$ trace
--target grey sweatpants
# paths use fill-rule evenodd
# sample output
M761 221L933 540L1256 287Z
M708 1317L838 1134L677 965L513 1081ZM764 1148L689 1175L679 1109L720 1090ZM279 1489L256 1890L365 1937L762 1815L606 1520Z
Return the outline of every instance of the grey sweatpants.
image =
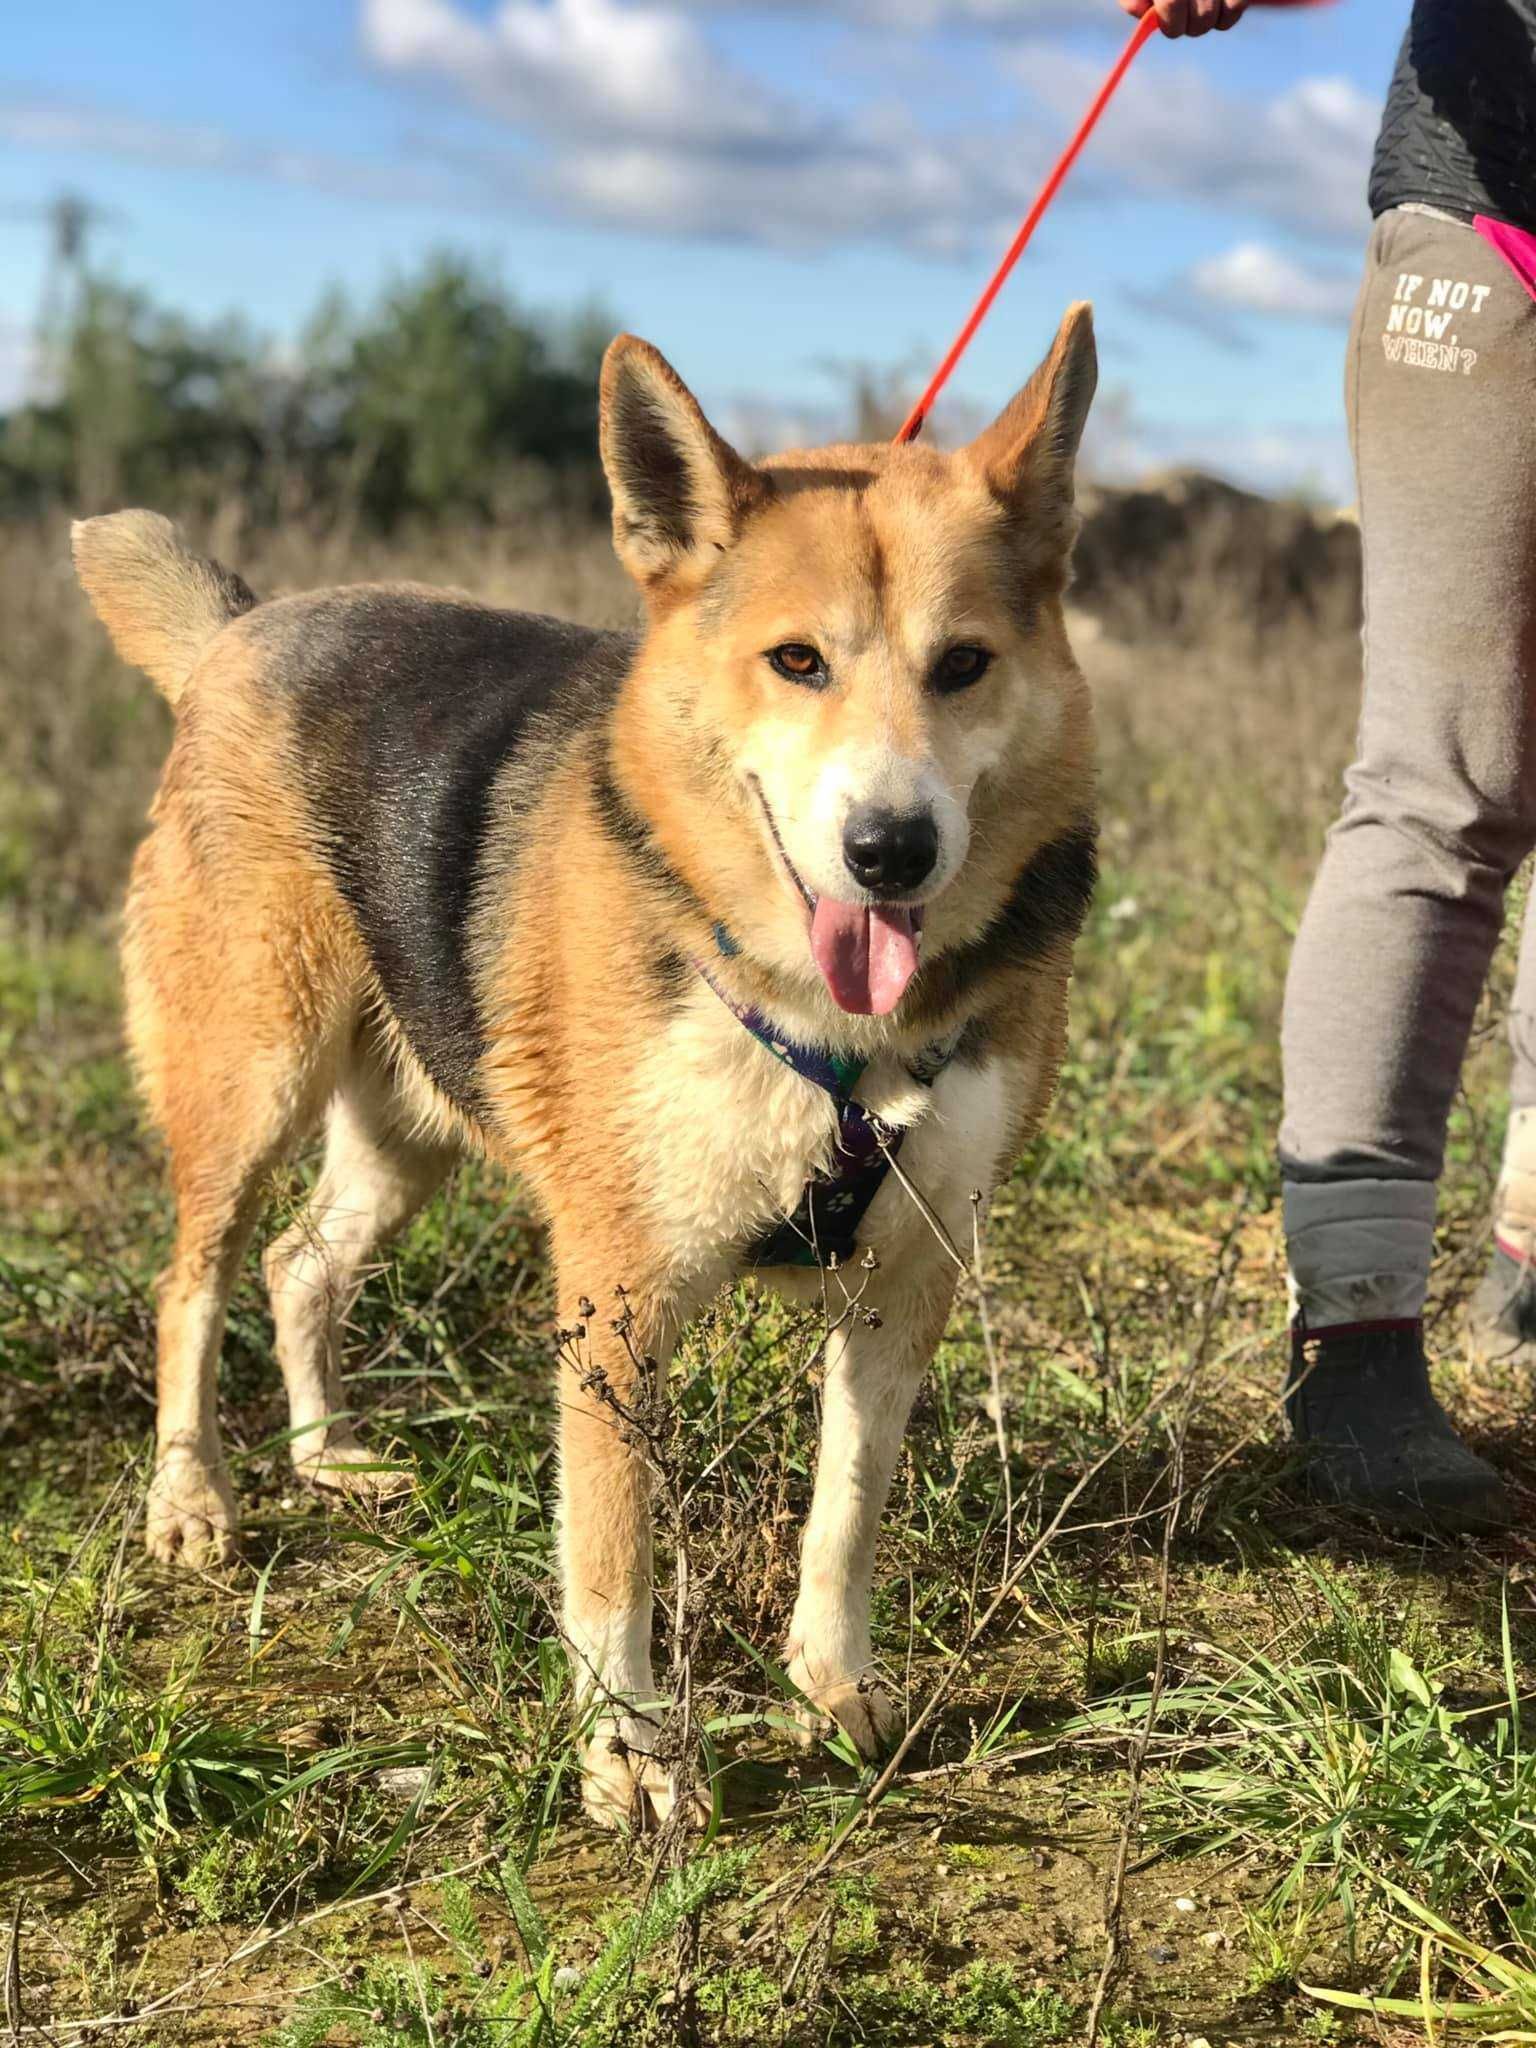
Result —
M1511 877L1536 844L1536 304L1503 260L1467 225L1402 208L1377 222L1349 347L1348 398L1365 554L1365 684L1356 758L1294 949L1284 1009L1285 1112L1280 1141L1293 1294L1310 1327L1418 1314L1422 1307L1448 1116ZM1526 919L1512 1023L1515 1107L1536 1109L1536 920Z

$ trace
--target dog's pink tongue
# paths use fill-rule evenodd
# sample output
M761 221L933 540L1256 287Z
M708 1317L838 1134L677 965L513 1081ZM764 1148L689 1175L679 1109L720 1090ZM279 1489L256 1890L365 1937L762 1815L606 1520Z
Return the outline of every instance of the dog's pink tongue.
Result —
M895 1008L918 966L916 926L913 910L906 908L844 904L822 896L817 902L812 921L811 940L813 956L835 1001L846 1011L857 1014L886 1015Z

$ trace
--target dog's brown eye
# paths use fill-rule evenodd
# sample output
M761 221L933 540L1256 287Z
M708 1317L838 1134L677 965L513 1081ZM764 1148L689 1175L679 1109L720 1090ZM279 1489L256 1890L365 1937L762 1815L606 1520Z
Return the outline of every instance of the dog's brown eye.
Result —
M820 687L827 679L825 667L821 656L817 649L806 643L786 643L771 650L767 658L778 673L795 682Z
M963 645L952 648L941 658L934 675L935 686L941 693L960 690L978 681L991 665L992 656L989 651L973 645Z

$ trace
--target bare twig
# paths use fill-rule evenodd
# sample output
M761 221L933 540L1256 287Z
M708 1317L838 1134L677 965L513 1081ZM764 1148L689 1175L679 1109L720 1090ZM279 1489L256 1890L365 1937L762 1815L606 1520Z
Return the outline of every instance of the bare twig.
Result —
M20 2041L23 2016L21 1994L21 1925L23 1905L22 1897L18 1894L12 1911L7 1952L3 1978L3 1999L4 2015L13 2045Z
M981 1228L982 1192L978 1189L972 1193L972 1237L973 1271L977 1294L979 1322L989 1371L993 1416L1004 1497L1004 1542L1003 1577L1007 1577L1010 1569L1014 1511L1010 1456L999 1358L993 1338L983 1274Z

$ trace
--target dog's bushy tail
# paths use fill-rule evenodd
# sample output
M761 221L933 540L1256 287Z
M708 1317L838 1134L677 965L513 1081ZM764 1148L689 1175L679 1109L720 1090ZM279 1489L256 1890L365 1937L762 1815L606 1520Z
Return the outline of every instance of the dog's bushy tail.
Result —
M142 510L131 510L75 522L72 528L72 553L78 579L122 658L146 673L174 707L202 652L224 626L256 605L256 597L241 578L211 558L195 555L186 548L176 527L161 515Z

